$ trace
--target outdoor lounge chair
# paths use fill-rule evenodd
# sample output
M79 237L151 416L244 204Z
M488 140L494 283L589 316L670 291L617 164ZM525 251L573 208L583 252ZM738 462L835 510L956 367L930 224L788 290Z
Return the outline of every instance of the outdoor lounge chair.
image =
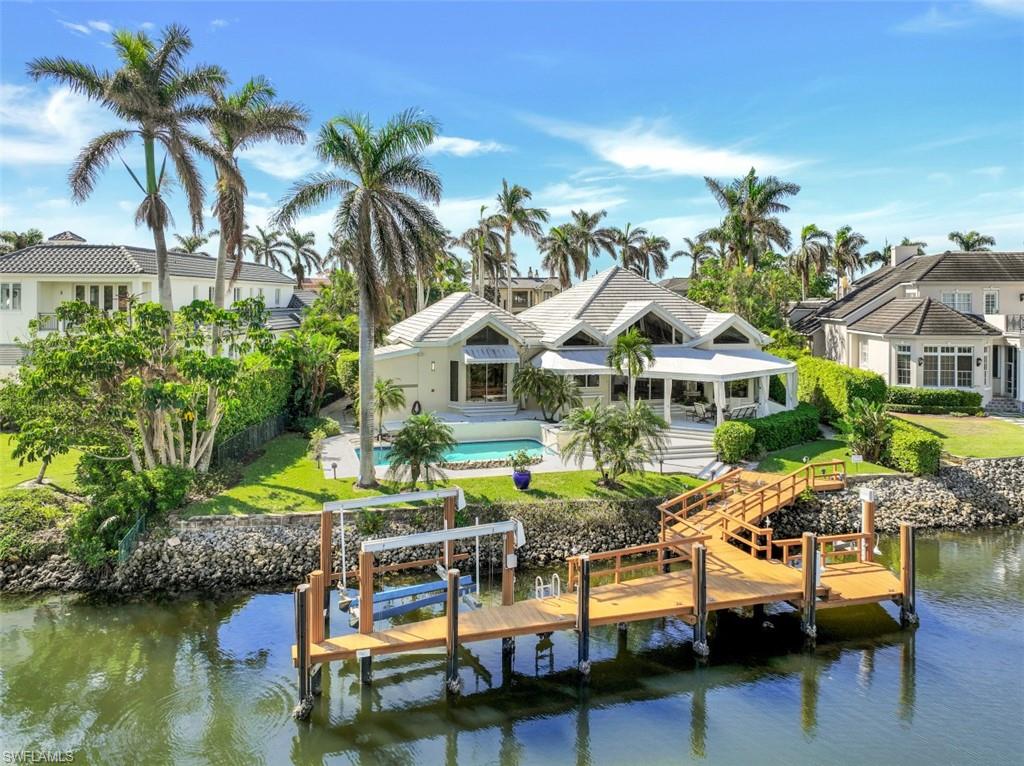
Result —
M736 420L741 420L754 418L756 415L756 405L744 405L731 410L727 415L727 419Z
M695 402L693 406L694 410L694 420L697 422L706 422L713 418L713 412L708 409L704 403L700 402Z

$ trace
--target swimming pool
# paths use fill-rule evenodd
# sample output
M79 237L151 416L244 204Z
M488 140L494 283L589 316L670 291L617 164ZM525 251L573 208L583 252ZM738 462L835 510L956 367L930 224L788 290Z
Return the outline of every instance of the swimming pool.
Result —
M510 454L524 449L531 457L538 457L544 455L544 447L538 440L526 438L462 442L457 443L453 449L446 452L444 457L446 462L458 462L500 460L506 459ZM374 447L374 465L389 465L390 447L386 446ZM356 456L360 457L360 450L356 448Z

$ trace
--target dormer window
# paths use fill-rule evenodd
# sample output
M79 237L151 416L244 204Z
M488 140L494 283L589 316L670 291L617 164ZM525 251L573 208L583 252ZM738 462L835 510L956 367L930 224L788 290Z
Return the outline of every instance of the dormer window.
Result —
M599 341L589 334L583 331L580 331L565 341L562 345L565 346L599 346L602 344Z
M635 328L653 344L659 345L683 343L685 339L682 333L678 331L671 325L656 314L648 313L638 320L625 331Z
M745 335L737 329L730 327L715 337L714 344L745 344L751 342L750 338Z
M509 339L490 326L486 326L466 340L466 345L509 345Z

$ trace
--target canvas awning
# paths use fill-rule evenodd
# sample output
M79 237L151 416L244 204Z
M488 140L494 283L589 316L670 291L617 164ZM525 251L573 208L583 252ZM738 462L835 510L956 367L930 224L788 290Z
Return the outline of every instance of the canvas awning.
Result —
M727 381L793 372L797 368L794 363L759 350L749 349L726 350L689 348L681 346L654 345L654 361L644 372L642 377L703 381ZM531 360L534 366L564 374L618 374L607 362L608 349L563 349L546 351Z
M464 360L466 364L486 364L519 363L519 357L515 348L510 345L472 345L464 347Z

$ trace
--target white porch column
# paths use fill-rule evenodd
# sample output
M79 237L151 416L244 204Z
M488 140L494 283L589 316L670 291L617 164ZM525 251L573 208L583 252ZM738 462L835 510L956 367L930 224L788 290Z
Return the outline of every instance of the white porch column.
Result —
M672 379L665 379L664 386L663 418L670 427L672 422L671 407Z
M786 373L786 381L785 385L786 391L786 409L794 409L797 405L797 371Z
M725 384L723 380L715 380L713 383L714 398L716 407L716 422L719 426L725 421L724 408L727 402Z
M758 378L757 409L758 417L763 417L769 414L767 406L770 380L769 376L762 376Z

